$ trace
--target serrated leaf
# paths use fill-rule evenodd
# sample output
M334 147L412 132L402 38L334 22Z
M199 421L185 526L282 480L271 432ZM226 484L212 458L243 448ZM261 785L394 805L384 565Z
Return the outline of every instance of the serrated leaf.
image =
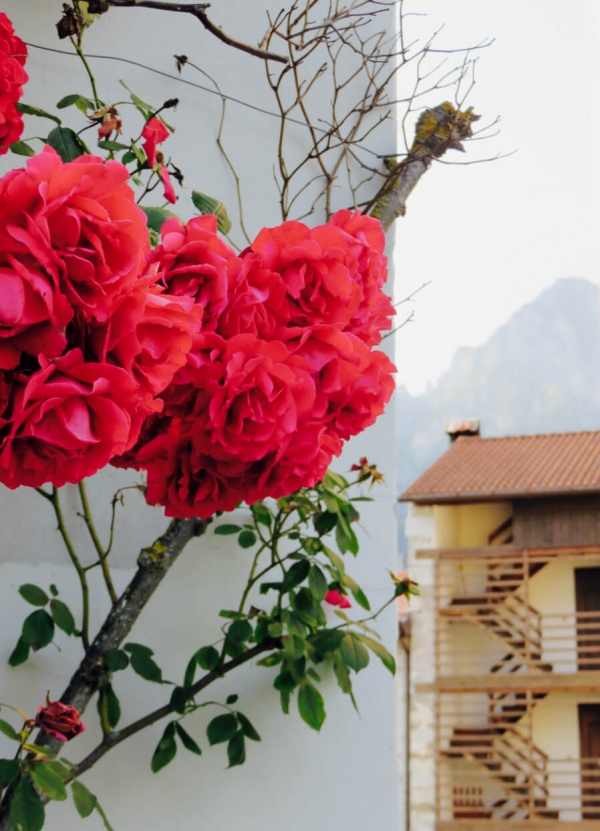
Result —
M175 733L175 722L170 722L166 727L153 755L151 762L151 770L156 773L171 762L177 753L177 745L174 737Z
M246 716L239 712L238 711L237 716L240 725L245 736L250 739L258 742L262 740L260 736L252 724Z
M29 145L23 141L16 141L11 144L9 150L14 154L22 156L31 157L35 155L35 150Z
M75 94L71 94L62 98L56 105L58 109L62 109L74 105L82 112L86 114L87 109L96 110L95 104L83 95Z
M340 647L340 653L346 665L352 669L357 673L368 665L369 661L369 654L366 648L360 641L358 637L352 633L348 633L343 638Z
M46 139L47 144L57 151L63 162L70 162L88 152L86 146L73 130L59 126L53 129L48 135Z
M13 742L20 742L21 738L15 729L8 722L1 718L0 719L0 733L4 733L4 734L8 739L12 739Z
M33 584L24 584L19 587L19 593L24 600L32 605L43 607L48 603L49 598L45 591L39 587Z
M211 746L220 743L228 741L234 736L238 728L237 719L232 713L226 713L218 716L212 719L209 723L206 730L208 739Z
M47 119L54 121L58 125L62 124L61 119L40 108L29 105L22 102L18 102L14 105L16 109L23 114L30 115Z
M202 752L199 746L195 741L184 729L179 722L176 722L175 725L177 733L182 743L187 750L197 755L201 755Z
M219 535L231 535L239 533L243 529L239 526L234 524L222 524L214 528L214 534Z
M323 699L319 691L308 681L304 680L300 686L298 694L298 707L299 713L303 720L314 730L320 731L325 719L325 712Z
M22 778L16 786L10 805L9 817L14 831L41 831L45 820L45 813L43 804L29 779Z
M34 766L30 772L31 777L38 790L41 791L53 800L62 801L67 798L67 794L65 786L62 779L57 773L44 763L40 762Z
M242 530L238 537L238 543L241 548L246 549L250 548L256 544L257 540L257 536L253 531L249 530Z
M206 671L210 671L216 668L219 662L220 656L219 652L213 646L206 646L208 647L203 647L194 655L199 666Z
M114 672L123 670L127 668L129 664L129 657L124 650L115 648L108 650L104 653L103 657L107 667L110 672Z
M313 564L310 567L308 575L308 580L309 588L314 598L318 602L322 602L327 594L328 588L327 580L321 569L317 565Z
M68 635L74 635L76 631L76 626L74 618L70 610L66 604L57 599L51 599L49 608L52 618L57 626Z
M0 759L0 788L3 788L7 786L15 779L18 774L20 769L19 764L16 759Z
M176 214L169 210L164 208L139 206L146 215L148 228L160 233L163 223L171 218L177 218Z
M246 758L244 733L242 731L238 731L230 740L227 747L227 751L229 764L229 768L243 764Z
M88 818L97 806L97 799L80 781L74 781L71 785L71 789L74 803L78 814L83 818Z
M363 643L367 645L376 656L379 657L385 667L389 670L392 675L395 675L396 669L396 663L394 658L388 650L378 641L365 635L358 636Z
M267 527L271 527L272 521L272 514L266 505L260 501L251 505L251 510L253 515L257 522L266 526Z

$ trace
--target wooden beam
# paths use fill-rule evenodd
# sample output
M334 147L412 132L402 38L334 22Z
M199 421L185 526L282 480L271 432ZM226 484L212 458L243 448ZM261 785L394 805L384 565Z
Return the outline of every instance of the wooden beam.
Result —
M461 819L463 820L436 821L435 831L598 831L599 825L598 820L567 821L538 819L534 820L498 820L476 819L471 820Z
M510 693L516 691L549 692L600 692L600 670L588 670L570 674L557 674L543 673L527 675L507 675L492 674L480 676L471 675L449 676L442 676L432 683L421 683L416 685L416 693L449 692L485 692L489 691Z
M503 559L507 558L522 559L526 550L530 559L535 558L549 560L557 556L574 558L584 556L600 556L600 545L566 546L562 547L520 548L504 545L486 546L474 547L417 549L416 554L417 559L465 560L474 559Z

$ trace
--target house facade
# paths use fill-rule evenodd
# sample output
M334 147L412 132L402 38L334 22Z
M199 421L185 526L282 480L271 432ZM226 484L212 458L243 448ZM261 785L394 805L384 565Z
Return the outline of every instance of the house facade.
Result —
M408 503L409 574L420 584L421 594L410 613L410 643L398 670L408 675L410 704L405 755L409 782L405 826L420 831L513 831L529 829L567 831L600 828L600 432L481 439L476 423L454 425L449 450L400 497Z

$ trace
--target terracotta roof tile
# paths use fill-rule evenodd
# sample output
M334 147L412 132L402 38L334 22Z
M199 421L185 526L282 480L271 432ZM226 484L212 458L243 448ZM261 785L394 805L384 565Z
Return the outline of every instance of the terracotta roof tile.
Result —
M600 431L495 438L459 437L444 455L418 478L401 496L400 500L426 503L506 498L554 494L581 493L600 493Z

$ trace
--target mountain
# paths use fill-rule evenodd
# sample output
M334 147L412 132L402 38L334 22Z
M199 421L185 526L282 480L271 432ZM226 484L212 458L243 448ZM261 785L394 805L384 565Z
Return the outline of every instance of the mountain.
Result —
M435 385L419 396L411 396L402 386L397 390L398 484L400 493L448 448L448 438L444 432L445 423L452 418L479 417L483 437L600 429L600 299L598 286L582 278L565 278L559 280L532 302L521 308L480 347L463 347L458 350L449 369ZM406 510L401 508L400 518L402 526ZM402 528L401 551L405 548Z

